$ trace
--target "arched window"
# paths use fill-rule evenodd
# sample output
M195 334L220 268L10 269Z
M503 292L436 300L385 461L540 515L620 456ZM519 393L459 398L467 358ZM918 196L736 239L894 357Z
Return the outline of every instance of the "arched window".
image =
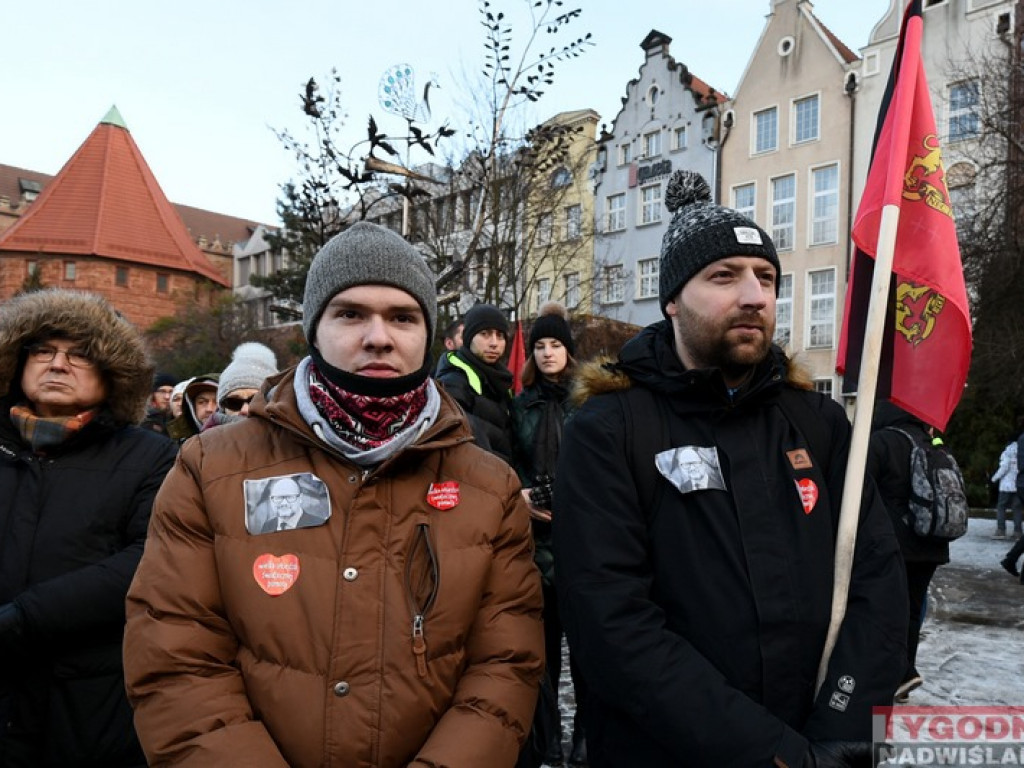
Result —
M559 188L571 185L572 177L568 169L564 167L560 167L554 171L551 178L551 184L552 188Z

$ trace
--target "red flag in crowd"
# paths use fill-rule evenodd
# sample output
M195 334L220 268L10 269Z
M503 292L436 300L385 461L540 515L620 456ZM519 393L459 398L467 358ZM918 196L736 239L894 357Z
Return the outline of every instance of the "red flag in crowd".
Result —
M911 0L906 10L888 87L881 106L873 156L852 233L855 247L836 367L850 385L856 386L864 340L864 331L883 208L893 205L899 209L889 300L878 378L877 397L884 397L939 429L944 429L962 394L969 367L972 339L967 297L952 211L921 53L922 24L921 0Z
M513 391L518 395L522 389L521 375L522 369L525 364L525 353L521 322L517 321L510 354L509 358L508 367L513 375Z

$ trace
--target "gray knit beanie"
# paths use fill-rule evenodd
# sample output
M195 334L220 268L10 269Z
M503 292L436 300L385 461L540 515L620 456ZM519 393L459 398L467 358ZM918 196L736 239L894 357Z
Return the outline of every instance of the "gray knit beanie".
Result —
M416 299L423 309L427 325L428 348L436 327L437 309L435 279L423 256L403 238L389 229L367 222L358 222L326 243L314 257L307 276L303 304L303 332L308 343L313 346L317 326L325 307L336 294L350 287L372 284L392 286L408 293Z
M694 171L681 170L672 174L666 186L665 205L674 214L662 241L659 284L659 301L663 314L667 305L696 273L715 261L732 256L747 256L760 257L771 263L779 273L781 267L773 242L757 224L733 209L719 206L711 202L711 191L703 177Z
M217 402L219 406L230 393L240 389L258 389L264 380L278 372L278 365L275 353L264 345L257 342L246 342L236 347L232 354L232 359L228 366L221 372L217 389Z

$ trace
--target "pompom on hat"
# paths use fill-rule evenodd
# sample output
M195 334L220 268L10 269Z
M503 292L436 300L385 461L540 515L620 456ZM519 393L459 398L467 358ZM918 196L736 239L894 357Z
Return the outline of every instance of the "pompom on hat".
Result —
M527 354L531 353L538 340L545 338L554 338L561 342L571 357L575 355L574 345L565 307L557 302L547 302L540 308L538 317L534 321L531 327L528 341Z
M266 346L257 342L246 342L236 347L232 354L232 360L220 375L217 387L217 401L218 405L234 391L242 389L258 389L266 378L278 373L278 365L275 353Z
M667 305L694 275L717 260L733 256L749 256L763 258L772 264L778 273L782 269L775 247L770 237L757 224L733 209L715 205L711 199L711 190L703 177L694 171L680 170L673 173L666 186L665 206L674 215L662 239L659 285L659 301L663 314Z

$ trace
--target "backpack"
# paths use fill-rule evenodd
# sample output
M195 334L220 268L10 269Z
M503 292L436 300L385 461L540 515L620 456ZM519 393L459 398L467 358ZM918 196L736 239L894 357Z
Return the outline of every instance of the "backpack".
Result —
M951 541L962 536L967 532L969 507L963 477L955 459L943 446L916 439L909 433L897 427L885 427L903 435L911 442L910 465L911 487L908 503L910 527L916 535Z

